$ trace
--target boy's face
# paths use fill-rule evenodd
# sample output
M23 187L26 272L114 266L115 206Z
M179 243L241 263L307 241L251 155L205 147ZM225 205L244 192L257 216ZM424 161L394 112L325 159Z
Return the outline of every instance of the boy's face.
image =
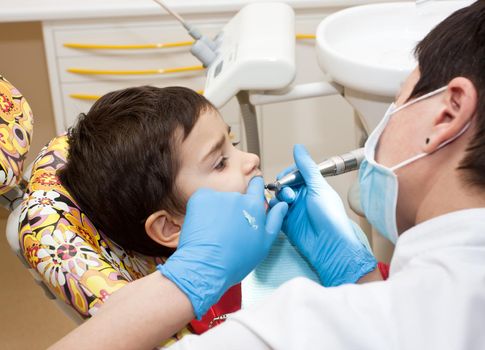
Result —
M180 163L175 183L176 187L175 191L182 201L188 201L191 195L200 188L208 188L220 191L245 193L250 180L255 176L262 175L259 169L260 161L258 156L239 150L233 145L229 135L230 130L217 111L212 109L202 112L187 138L182 142L176 138L177 148L177 156ZM158 244L171 248L177 248L184 219L183 215L174 214L164 210L159 210L150 215L145 222L145 230L149 237Z
M220 191L245 193L249 182L252 177L262 174L259 168L260 160L257 155L241 151L233 145L229 134L230 130L217 111L212 109L208 109L201 113L189 136L182 142L179 153L180 169L176 179L176 185L186 201L198 188L208 188Z

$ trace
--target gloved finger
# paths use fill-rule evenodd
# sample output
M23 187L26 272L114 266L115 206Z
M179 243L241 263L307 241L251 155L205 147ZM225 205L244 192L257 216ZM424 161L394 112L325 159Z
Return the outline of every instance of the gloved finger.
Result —
M300 172L304 179L307 186L315 184L324 182L316 163L313 160L304 146L298 144L294 146L294 156L295 162Z
M268 211L265 229L266 233L273 235L275 239L277 235L280 231L285 217L288 211L288 204L284 202L280 202L277 204Z
M283 187L281 190L276 193L276 197L281 201L283 201L289 204L290 204L294 201L296 197L296 193L295 190L290 187Z
M271 208L277 204L283 201L289 204L293 203L297 195L297 191L292 188L288 187L284 187L283 189L277 192L276 191L276 196L270 199L269 203L269 207Z
M250 181L247 189L246 194L251 195L255 195L259 197L264 200L264 181L262 177L260 176L255 176L257 177L253 177Z
M296 165L294 164L285 169L279 173L278 174L276 177L277 180L281 179L283 177L293 171L297 169Z
M271 208L275 206L276 204L280 203L280 199L279 201L278 198L275 197L271 198L271 199L268 204L269 204L269 208Z
M197 202L198 202L213 195L217 195L213 190L206 188L200 188L192 194L189 198L187 205L187 210L193 206L195 206Z

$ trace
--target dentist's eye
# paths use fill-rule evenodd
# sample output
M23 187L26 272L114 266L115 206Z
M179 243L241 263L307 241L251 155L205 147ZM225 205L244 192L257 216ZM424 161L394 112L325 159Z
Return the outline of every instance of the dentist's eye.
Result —
M222 157L220 161L218 162L214 168L215 170L219 170L220 171L224 169L226 167L227 163L228 157Z

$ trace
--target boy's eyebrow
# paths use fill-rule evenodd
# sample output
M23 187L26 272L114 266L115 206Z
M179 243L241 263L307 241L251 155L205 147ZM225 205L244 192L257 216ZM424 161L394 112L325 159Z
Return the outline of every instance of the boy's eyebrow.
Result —
M203 157L201 161L204 162L208 158L215 152L221 148L224 144L226 140L226 138L224 134L210 149L208 153ZM231 130L231 128L228 124L227 126L227 133L229 134Z

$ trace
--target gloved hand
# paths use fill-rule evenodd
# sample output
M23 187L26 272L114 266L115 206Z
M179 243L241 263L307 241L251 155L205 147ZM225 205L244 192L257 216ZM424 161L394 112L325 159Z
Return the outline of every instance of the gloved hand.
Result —
M360 278L376 268L376 260L361 241L357 238L354 226L345 211L344 206L339 196L321 175L315 163L302 145L294 145L294 155L295 163L307 184L296 189L287 187L278 193L278 198L291 204L282 228L292 242L308 260L317 272L324 286L335 286L346 283L354 283ZM280 178L296 168L292 166L277 177ZM274 200L269 205L276 205L281 202Z
M239 282L266 257L272 244L280 231L283 220L287 212L288 205L282 202L276 205L266 214L263 178L256 177L251 180L246 194L227 192L218 192L207 189L200 189L189 199L185 220L183 225L178 248L163 265L158 266L159 271L177 285L189 297L196 316L199 320L212 305L216 303L228 288Z

